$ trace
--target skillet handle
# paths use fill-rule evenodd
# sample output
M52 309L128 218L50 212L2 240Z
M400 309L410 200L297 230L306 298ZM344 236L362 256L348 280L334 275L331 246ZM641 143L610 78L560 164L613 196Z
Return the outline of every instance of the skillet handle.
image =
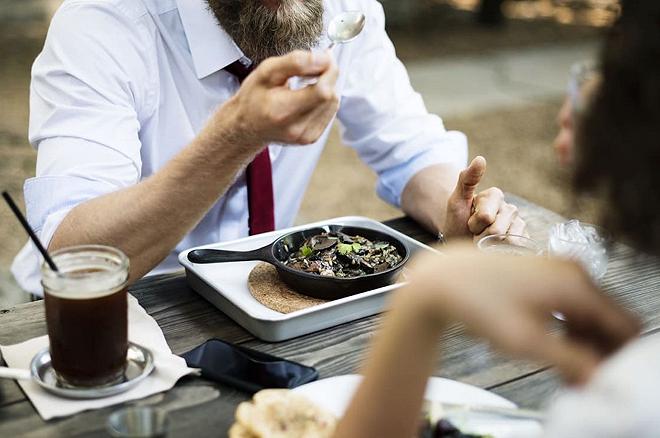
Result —
M250 251L236 251L209 249L200 249L189 252L187 257L190 262L197 264L203 264L229 262L235 262L259 260L271 263L275 262L275 260L271 253L272 243L261 248Z

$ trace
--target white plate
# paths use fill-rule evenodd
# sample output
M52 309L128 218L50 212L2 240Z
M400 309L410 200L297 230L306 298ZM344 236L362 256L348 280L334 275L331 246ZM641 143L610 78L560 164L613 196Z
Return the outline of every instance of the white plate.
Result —
M320 380L295 388L294 391L305 396L318 405L339 417L343 415L362 378L358 375L345 375ZM443 378L430 377L426 390L425 399L432 401L461 404L484 405L502 407L517 407L514 403L491 392L463 383ZM488 434L496 438L527 438L540 437L542 433L541 425L537 422L526 420L517 420L492 416L473 416L457 421L451 420L465 432Z

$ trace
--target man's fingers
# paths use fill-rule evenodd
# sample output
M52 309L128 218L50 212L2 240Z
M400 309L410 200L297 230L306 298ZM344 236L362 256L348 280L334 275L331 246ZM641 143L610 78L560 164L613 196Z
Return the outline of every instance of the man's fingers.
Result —
M296 76L302 76L319 75L326 71L332 64L332 56L327 52L311 52L298 50L283 56L270 58L267 59L260 64L255 71L257 78L260 82L274 86L281 86L286 84L289 78Z
M316 142L327 128L330 122L336 113L337 108L327 105L319 105L301 117L301 118L297 125L301 127L301 133L299 138L292 144L307 145Z
M335 91L335 86L338 73L338 69L334 66L326 71L319 79L317 83L298 90L281 89L278 95L281 103L275 106L279 109L279 119L288 125L283 141L289 144L306 145L314 143L323 133L338 110L339 101Z
M328 67L319 77L317 83L313 86L318 89L320 93L326 95L330 93L334 93L336 88L336 84L339 74L339 70L336 64L333 60Z
M338 75L338 69L333 62L330 67L321 75L316 83L297 90L292 90L285 88L278 91L277 95L278 103L275 105L285 119L296 118L312 112L316 109L325 104L333 104L338 102L338 98L335 90L336 82Z
M295 114L302 114L307 113L324 103L329 103L337 100L335 88L338 75L338 69L334 63L319 77L317 83L298 90L287 91L289 103L293 108L296 108Z
M502 191L496 188L491 188L479 194L474 201L474 213L468 220L468 227L471 233L475 235L481 234L490 226L495 222L498 213L503 203L504 195Z
M509 234L521 236L525 237L529 237L529 236L526 230L526 224L524 220L520 217L516 217L511 224L509 228L506 232Z
M469 166L460 173L456 189L460 197L465 200L470 200L474 197L477 187L486 171L487 164L485 158L478 156L472 160Z
M518 209L513 204L503 203L500 208L493 223L482 233L481 237L488 235L504 234L510 231L518 217Z

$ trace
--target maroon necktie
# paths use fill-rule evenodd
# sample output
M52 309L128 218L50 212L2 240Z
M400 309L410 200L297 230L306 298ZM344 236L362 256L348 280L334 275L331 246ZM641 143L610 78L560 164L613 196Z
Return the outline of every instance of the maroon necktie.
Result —
M272 170L268 147L256 155L252 162L247 167L246 174L248 198L249 220L249 234L252 235L275 230L274 209L274 201L272 175ZM248 75L253 70L253 66L247 66L238 61L236 61L224 68L226 71L234 75L241 83Z

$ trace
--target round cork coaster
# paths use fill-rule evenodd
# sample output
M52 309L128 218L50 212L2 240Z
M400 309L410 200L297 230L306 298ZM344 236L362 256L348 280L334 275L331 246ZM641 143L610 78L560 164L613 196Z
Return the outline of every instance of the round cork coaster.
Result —
M298 293L293 290L279 278L276 268L268 263L260 263L249 273L248 282L249 289L252 295L258 302L271 309L281 313L290 313L328 302L325 300L314 298Z

